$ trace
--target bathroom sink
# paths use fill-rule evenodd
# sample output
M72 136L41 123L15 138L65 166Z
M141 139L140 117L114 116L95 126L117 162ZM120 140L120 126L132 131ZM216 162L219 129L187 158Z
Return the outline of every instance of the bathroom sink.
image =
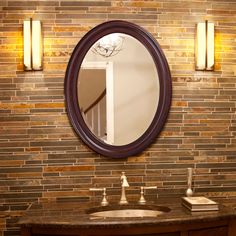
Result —
M159 215L164 213L163 211L151 210L133 209L121 209L123 210L118 210L102 211L96 212L89 214L92 216L99 217L103 217L107 218L107 217L111 218L130 217L155 217Z
M89 215L93 217L113 218L126 218L137 217L141 218L148 217L155 217L170 211L171 210L167 207L152 205L154 206L132 206L126 205L128 206L118 206L108 207L110 206L92 209L88 212Z

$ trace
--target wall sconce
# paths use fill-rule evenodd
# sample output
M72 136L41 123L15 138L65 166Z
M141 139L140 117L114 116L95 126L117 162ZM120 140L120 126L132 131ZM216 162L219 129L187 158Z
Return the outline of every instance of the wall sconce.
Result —
M37 70L42 70L42 59L43 55L42 50L42 37L41 22L37 20L34 20L30 19L24 21L23 31L24 41L24 70L28 71Z
M214 70L214 23L210 23L207 21L203 22L205 23L198 23L197 26L196 30L195 51L195 66L196 70L208 70L206 71Z

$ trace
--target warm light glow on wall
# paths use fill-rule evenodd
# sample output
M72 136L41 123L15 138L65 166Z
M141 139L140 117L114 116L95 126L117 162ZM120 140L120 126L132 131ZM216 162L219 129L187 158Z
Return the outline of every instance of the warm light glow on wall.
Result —
M195 50L196 70L213 70L214 68L214 23L209 23L207 20L206 22L197 24L196 33Z
M41 22L37 20L33 21L30 19L24 21L24 70L42 70L42 39Z

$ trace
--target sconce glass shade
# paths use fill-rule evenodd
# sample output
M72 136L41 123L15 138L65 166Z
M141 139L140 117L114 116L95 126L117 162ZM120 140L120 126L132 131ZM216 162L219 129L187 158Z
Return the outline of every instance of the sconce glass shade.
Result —
M30 19L24 21L24 49L24 70L42 70L42 56L43 58L42 51L42 37L41 22L37 20L33 21Z
M25 20L27 21L24 21L23 29L24 49L24 70L32 70L31 59L31 25L30 20Z
M195 47L195 60L196 70L213 70L214 68L214 23L209 23L207 20L206 22L197 24L196 32Z

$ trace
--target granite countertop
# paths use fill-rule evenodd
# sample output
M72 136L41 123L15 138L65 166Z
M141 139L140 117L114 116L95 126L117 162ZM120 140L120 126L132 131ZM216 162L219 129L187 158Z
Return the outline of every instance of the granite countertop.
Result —
M196 222L204 222L229 219L236 217L236 200L219 200L219 211L192 212L181 205L180 199L170 199L165 201L157 200L156 202L148 203L146 207L151 209L160 206L170 208L170 211L155 217L133 218L111 218L93 217L88 214L94 210L110 209L113 208L119 209L121 207L116 203L112 203L106 207L99 207L99 203L79 202L74 201L72 202L59 202L37 203L32 204L18 222L20 226L31 227L35 226L42 227L55 227L74 228L72 227L81 228L88 228L97 227L101 228L108 227L116 228L120 227L141 226L166 225L191 223ZM135 202L128 204L131 207L138 207L140 206ZM126 210L129 207L125 206Z

